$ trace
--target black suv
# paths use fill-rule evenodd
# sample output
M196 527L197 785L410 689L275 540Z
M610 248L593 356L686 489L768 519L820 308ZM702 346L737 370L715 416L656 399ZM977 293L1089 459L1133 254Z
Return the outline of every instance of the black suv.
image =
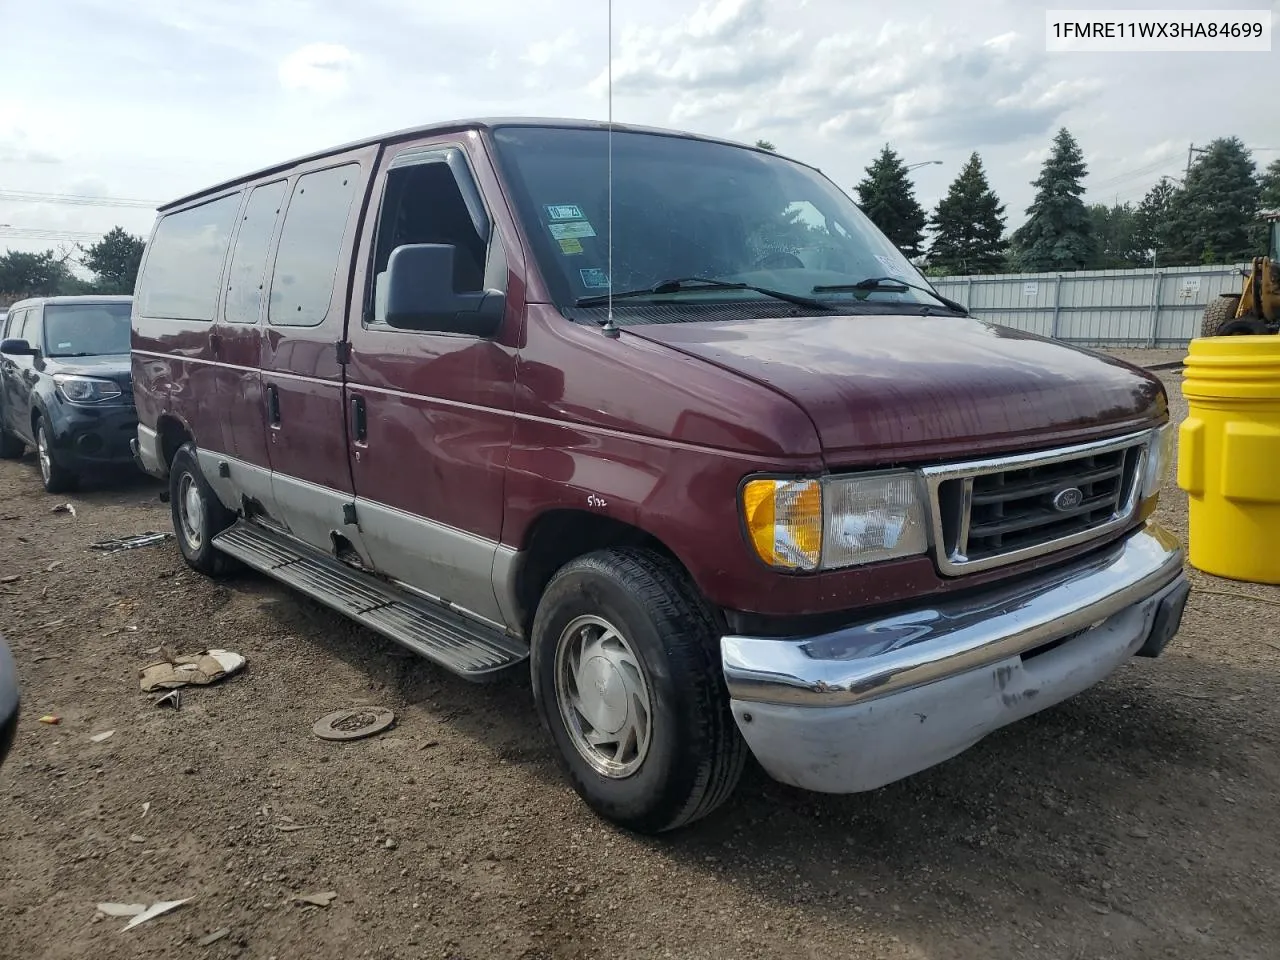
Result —
M133 465L129 442L137 430L130 365L130 317L133 298L117 296L32 298L12 305L0 334L0 458L19 458L27 446L35 447L46 491L59 492L74 488L81 474L91 469Z

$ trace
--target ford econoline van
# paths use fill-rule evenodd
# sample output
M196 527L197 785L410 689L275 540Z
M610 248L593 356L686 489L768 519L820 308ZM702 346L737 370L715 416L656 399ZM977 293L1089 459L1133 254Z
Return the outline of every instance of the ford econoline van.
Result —
M1134 655L1157 656L1178 628L1188 589L1180 544L1150 519L1174 450L1165 392L1154 376L1115 360L985 322L941 295L820 171L771 152L699 136L587 122L521 120L447 123L338 147L211 187L161 208L141 267L131 322L139 463L168 482L177 544L191 567L216 576L237 561L293 587L465 678L478 681L527 662L535 702L573 787L601 816L641 832L667 831L706 815L730 796L749 753L778 781L831 794L871 790L953 757L995 729L1085 690Z

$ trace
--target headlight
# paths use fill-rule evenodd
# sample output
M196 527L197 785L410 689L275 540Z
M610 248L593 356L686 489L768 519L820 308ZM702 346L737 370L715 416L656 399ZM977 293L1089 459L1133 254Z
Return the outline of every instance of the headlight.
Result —
M1176 425L1172 421L1153 431L1148 442L1143 465L1142 483L1140 491L1140 500L1145 501L1159 494L1169 475L1175 457L1176 445Z
M58 389L68 401L81 404L96 403L120 397L122 392L118 384L113 381L73 375L58 374L52 377Z
M927 521L919 478L912 472L897 472L872 475L813 479L754 479L743 487L743 513L749 537L760 558L773 567L804 571L837 568L923 553L927 548Z

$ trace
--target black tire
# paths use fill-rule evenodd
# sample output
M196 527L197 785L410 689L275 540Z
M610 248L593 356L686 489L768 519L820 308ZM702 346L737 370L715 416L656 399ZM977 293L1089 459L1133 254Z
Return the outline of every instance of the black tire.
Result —
M173 526L180 550L188 565L207 576L221 577L235 569L232 559L211 545L213 538L232 524L236 518L218 499L201 471L193 442L186 442L178 449L170 464L169 497ZM191 496L192 489L199 495Z
M19 459L25 451L25 443L0 427L0 459L10 460Z
M684 572L670 559L651 551L631 548L602 550L571 561L554 576L539 604L532 630L531 669L535 701L543 723L556 743L560 765L580 797L599 815L630 830L650 834L673 830L706 816L728 799L739 779L748 753L731 714L711 614ZM639 765L627 775L604 776L576 745L558 695L557 674L562 670L557 651L569 626L584 617L599 617L617 629L639 663L650 705L646 753L632 761ZM632 709L629 687L623 701ZM570 637L587 636L574 629ZM607 701L602 688L598 701Z
M1237 318L1236 314L1241 299L1239 294L1220 295L1206 307L1203 315L1201 337L1212 337L1236 335L1262 335L1268 332L1265 322L1252 315Z
M35 419L34 430L38 465L46 492L56 494L71 491L79 486L79 476L75 471L59 464L52 452L52 444L44 418L40 416Z

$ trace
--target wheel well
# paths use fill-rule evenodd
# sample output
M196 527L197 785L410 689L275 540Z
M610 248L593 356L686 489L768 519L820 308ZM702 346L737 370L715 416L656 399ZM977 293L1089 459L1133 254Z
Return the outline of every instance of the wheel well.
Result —
M648 548L679 561L673 552L657 538L634 526L611 518L576 510L556 510L539 517L525 537L524 555L516 585L517 598L524 617L526 632L530 627L541 595L556 572L571 560L599 549L628 546Z
M156 425L158 433L163 466L167 470L178 450L186 442L193 439L185 427L177 419L170 417L161 417Z

